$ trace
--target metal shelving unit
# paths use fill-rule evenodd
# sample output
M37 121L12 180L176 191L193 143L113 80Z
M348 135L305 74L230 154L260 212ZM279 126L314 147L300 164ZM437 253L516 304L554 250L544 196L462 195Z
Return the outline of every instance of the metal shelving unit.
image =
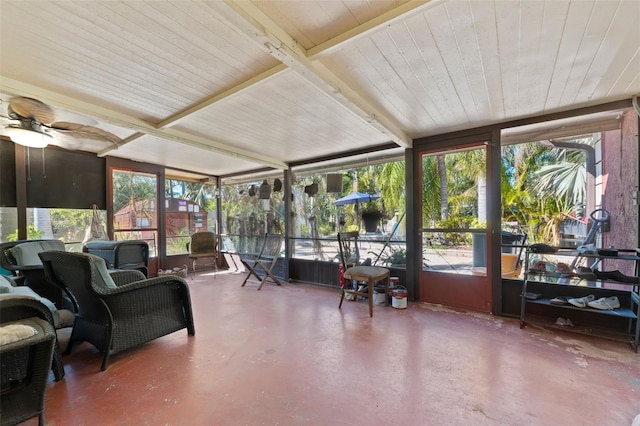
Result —
M551 308L559 312L578 311L592 315L613 316L628 319L627 335L634 351L638 352L638 343L640 339L640 274L640 257L637 250L619 250L618 256L606 256L597 254L581 253L575 250L560 249L553 253L544 254L530 251L528 247L525 255L524 274L521 298L520 327L523 328L525 324L527 305L540 305ZM634 274L635 282L631 283L608 279L588 279L579 277L574 272L561 273L535 270L531 270L531 260L534 256L572 259L571 265L575 265L582 261L590 262L592 267L607 259L611 259L634 262ZM550 302L554 297L571 295L572 292L578 298L578 292L587 294L591 290L596 291L601 295L620 295L624 290L609 289L601 286L605 282L629 287L628 300L621 301L621 307L613 310L601 310L588 307L582 308L571 305L557 305ZM532 283L541 284L549 284L539 298L529 299L525 296L528 292L528 288ZM586 281L592 286L584 286Z

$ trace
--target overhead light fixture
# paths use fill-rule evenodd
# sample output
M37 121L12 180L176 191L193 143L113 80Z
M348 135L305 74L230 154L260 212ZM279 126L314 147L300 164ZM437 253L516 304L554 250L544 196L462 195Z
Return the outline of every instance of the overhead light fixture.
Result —
M53 136L43 132L15 127L5 127L5 134L14 142L21 145L33 148L43 148L53 141Z

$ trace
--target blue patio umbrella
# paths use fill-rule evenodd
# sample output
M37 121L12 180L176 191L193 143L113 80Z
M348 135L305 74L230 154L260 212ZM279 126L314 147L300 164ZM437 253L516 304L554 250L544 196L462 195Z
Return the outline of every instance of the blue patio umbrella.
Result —
M367 202L379 199L382 196L377 195L357 192L353 192L333 202L333 205L340 206L338 205L358 204L362 202Z
M368 202L376 200L381 198L381 196L372 194L356 192L353 192L333 202L333 205L338 206L344 205L355 204L355 211L357 215L359 208L359 203L364 202ZM337 218L336 223L336 228L339 230L340 224Z

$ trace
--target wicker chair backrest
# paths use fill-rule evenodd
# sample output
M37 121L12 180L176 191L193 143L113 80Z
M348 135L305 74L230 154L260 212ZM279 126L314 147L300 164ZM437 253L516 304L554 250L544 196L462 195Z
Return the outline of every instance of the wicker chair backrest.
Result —
M51 241L50 239L35 239L33 240L21 240L9 242L0 243L0 267L10 271L15 275L17 274L15 272L18 268L18 263L15 257L12 252L12 249L17 245L30 242L34 242Z
M100 285L96 283L99 277L95 261L100 258L83 253L79 253L59 251L47 251L39 254L42 261L47 279L67 290L73 298L79 315L86 319L101 320L108 310L98 295L101 289Z
M212 232L204 231L206 232L198 232L191 235L191 240L189 244L189 249L191 254L196 254L215 253L217 250L217 245L218 239L216 234Z

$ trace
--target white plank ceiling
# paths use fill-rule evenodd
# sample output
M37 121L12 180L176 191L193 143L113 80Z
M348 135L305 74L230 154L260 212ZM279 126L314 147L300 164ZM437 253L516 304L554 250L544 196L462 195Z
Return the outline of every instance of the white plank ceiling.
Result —
M116 134L124 140L116 147L104 142L77 140L68 147L212 175L227 175L266 167L285 168L290 163L391 143L406 149L419 137L619 100L640 94L640 0L407 1L365 0L201 2L191 1L28 1L0 0L0 113L5 116L8 99L17 96L33 97L53 106L57 121L85 121Z

